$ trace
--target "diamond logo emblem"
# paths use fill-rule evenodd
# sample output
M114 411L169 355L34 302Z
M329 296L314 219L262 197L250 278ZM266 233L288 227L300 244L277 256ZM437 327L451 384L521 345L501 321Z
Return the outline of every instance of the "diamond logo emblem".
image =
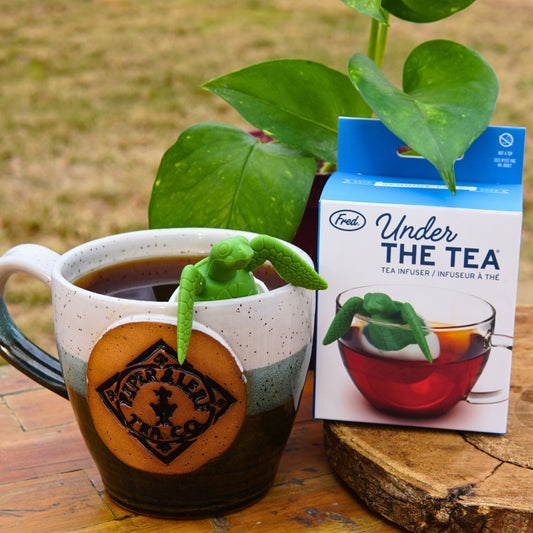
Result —
M152 455L162 463L169 465L195 442L203 434L231 409L237 400L232 394L214 380L198 371L189 362L179 365L175 350L163 341L159 340L138 356L134 357L123 369L95 387L98 395L107 409L124 428Z

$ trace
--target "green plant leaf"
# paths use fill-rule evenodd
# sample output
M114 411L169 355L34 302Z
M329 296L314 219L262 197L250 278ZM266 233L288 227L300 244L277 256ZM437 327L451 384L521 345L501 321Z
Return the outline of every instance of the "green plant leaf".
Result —
M260 63L228 74L206 83L204 87L224 99L255 127L263 131L284 144L322 160L335 163L337 159L338 116L369 116L370 111L351 83L347 76L320 63L296 59L283 59Z
M369 16L375 19L384 24L388 25L387 19L381 7L381 0L342 0L345 4L354 9L362 14Z
M419 23L427 23L443 19L452 15L472 4L476 0L383 0L381 3L383 8L396 17L407 21Z
M216 227L238 229L267 234L290 241L300 224L316 171L316 160L276 142L263 144L253 136L237 128L213 122L203 122L187 128L164 154L159 167L152 192L149 209L149 224L151 228L180 227Z
M478 54L469 48L450 41L434 40L422 44L413 50L405 62L403 72L403 90L396 89L385 77L376 64L363 54L355 54L349 61L349 75L360 93L386 127L414 150L431 162L437 169L450 190L455 193L454 163L489 124L494 111L498 92L498 80L490 65Z

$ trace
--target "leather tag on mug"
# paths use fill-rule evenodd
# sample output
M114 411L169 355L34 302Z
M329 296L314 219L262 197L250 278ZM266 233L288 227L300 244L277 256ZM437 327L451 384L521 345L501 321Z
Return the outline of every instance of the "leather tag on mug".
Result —
M87 393L90 412L98 435L110 451L119 459L130 466L145 471L167 474L180 474L194 471L221 454L231 446L243 423L246 410L246 387L242 369L227 347L214 337L202 331L193 330L186 360L182 366L178 362L176 352L176 325L156 322L133 322L120 325L108 331L98 340L89 358L87 374L88 382Z

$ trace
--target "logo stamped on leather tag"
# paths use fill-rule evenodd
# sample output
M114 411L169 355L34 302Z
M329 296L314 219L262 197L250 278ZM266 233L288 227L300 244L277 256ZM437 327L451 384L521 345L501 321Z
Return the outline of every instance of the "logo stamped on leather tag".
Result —
M193 471L220 454L231 445L242 424L246 407L246 389L241 369L228 349L216 339L203 332L194 330L187 358L183 366L178 363L175 348L176 327L169 324L146 322L122 324L109 331L98 341L90 357L88 368L88 397L91 414L98 434L109 449L122 461L136 468L162 473L182 473Z

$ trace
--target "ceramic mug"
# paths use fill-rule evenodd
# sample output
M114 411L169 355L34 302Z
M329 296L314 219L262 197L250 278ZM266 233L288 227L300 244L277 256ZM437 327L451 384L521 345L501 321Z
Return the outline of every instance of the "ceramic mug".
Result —
M183 228L141 231L115 235L88 242L61 255L39 245L25 244L10 249L0 259L0 352L8 361L37 382L70 400L79 426L111 498L130 510L151 515L182 517L215 516L241 508L261 498L271 486L297 410L309 362L313 337L315 293L283 282L264 266L265 284L274 283L270 291L242 298L195 303L192 338L183 366L176 359L176 303L155 300L154 293L179 279L179 269L207 254L214 243L239 233L251 240L255 234L218 229ZM4 300L4 287L11 273L26 272L50 286L59 361L25 338L12 320ZM311 265L310 257L296 247L289 245Z
M510 364L512 337L495 334L496 310L490 303L476 296L453 290L397 284L358 287L341 292L336 299L337 312L350 297L363 297L369 293L384 293L399 302L409 302L427 325L423 329L434 361L429 362L415 343L396 350L377 349L371 342L371 332L383 327L381 335L393 335L409 326L392 324L384 319L355 315L349 331L337 341L345 369L363 396L376 408L389 414L410 417L432 417L444 414L462 400L472 403L497 403L508 399L507 370ZM491 377L483 387L480 383L482 374L489 373L488 360L492 360ZM499 348L498 354L494 355L495 348Z

